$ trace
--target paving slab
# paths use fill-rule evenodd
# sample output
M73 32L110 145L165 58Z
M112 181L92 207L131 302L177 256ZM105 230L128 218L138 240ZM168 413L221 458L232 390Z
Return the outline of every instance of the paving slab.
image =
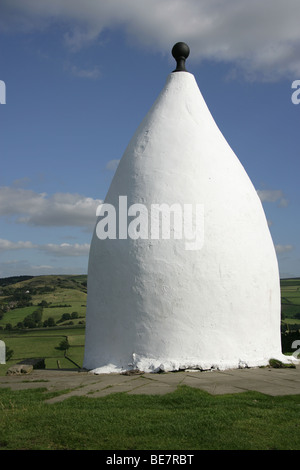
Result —
M138 388L134 388L134 389L128 392L128 395L142 394L149 395L162 395L174 392L176 390L177 386L178 385L170 385L163 382L149 382Z
M300 394L300 368L286 369L256 368L252 369L241 369L225 371L218 371L205 374L197 374L191 373L184 379L184 384L205 390L212 394L235 393L251 390L256 391L270 395L279 395Z
M33 370L30 374L15 376L0 376L0 388L9 388L13 390L20 390L38 388L44 388L49 392L63 392L56 397L44 401L50 404L54 404L75 396L84 396L92 398L103 397L113 393L127 393L128 395L143 394L159 395L174 392L179 385L185 385L203 390L213 395L218 395L232 393L241 393L247 391L255 391L272 396L300 394L300 366L298 365L294 368L286 368L278 369L266 367L260 368L239 369L222 371L186 371L162 373L140 373L131 375L119 374L101 374L97 375L83 370L64 370L60 369L54 370Z

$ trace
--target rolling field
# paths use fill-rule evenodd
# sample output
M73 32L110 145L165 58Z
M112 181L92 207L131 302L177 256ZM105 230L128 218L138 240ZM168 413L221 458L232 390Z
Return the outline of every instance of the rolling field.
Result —
M9 303L14 291L21 291L31 297L30 302L32 306L17 307L5 312L0 320L0 327L5 328L9 322L15 328L19 322L22 322L27 315L31 313L44 301L42 320L45 321L48 317L52 317L56 323L61 318L64 313L72 314L74 312L78 313L78 318L72 320L74 325L80 324L80 321L85 321L86 299L86 276L40 276L35 278L8 286L0 286L0 304ZM61 326L65 325L66 321L61 323Z
M13 303L14 292L20 292L27 293L31 298L29 302L33 305L12 308L5 312L0 320L0 337L13 352L11 359L4 365L0 365L0 375L4 375L9 367L25 358L40 357L45 358L46 369L60 368L65 369L76 368L76 364L81 368L83 359L85 335L86 287L86 276L39 276L31 279L7 285L0 285L0 305ZM32 315L39 307L42 302L42 319L32 328L18 327L28 315ZM66 338L70 347L67 351L60 349L60 343ZM43 326L49 317L53 319L52 326ZM62 320L66 314L72 317Z
M282 313L283 319L289 323L300 323L300 279L289 279L285 280L281 280L281 299Z

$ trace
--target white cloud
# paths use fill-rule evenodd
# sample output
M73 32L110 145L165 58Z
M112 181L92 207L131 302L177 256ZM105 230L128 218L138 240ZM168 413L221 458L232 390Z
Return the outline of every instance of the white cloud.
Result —
M120 161L119 159L114 159L109 161L108 161L106 165L105 169L111 171L115 171L117 168Z
M45 31L46 27L54 23L60 23L64 29L63 37L65 45L75 51L96 41L100 41L101 34L104 30L120 28L124 30L131 45L143 46L153 50L168 54L174 42L184 40L191 46L191 58L209 59L231 63L238 69L242 69L250 79L276 80L281 77L297 77L300 73L300 31L299 27L300 7L300 0L238 0L142 0L85 0L44 0L40 2L33 0L2 0L0 26L2 30Z
M0 252L6 252L16 250L20 250L37 249L51 255L62 257L63 256L71 257L84 256L88 256L89 252L90 245L88 243L80 244L76 243L72 244L67 243L57 244L35 244L29 241L21 241L15 242L8 240L4 239L0 239Z
M103 202L102 200L97 200L77 194L65 193L57 193L48 197L46 193L37 193L31 190L19 188L5 187L0 187L0 216L11 216L16 217L16 222L36 226L68 226L89 227L96 223L96 210L99 204Z
M288 201L285 196L282 190L257 190L257 193L261 200L261 202L278 202L280 207L285 207L288 205Z
M78 267L80 266L53 266L46 264L31 263L27 260L8 260L10 261L1 262L0 269L0 277L6 277L18 275L30 275L35 276L39 275L62 274L82 274L86 273L86 266Z
M275 244L275 249L278 254L287 252L293 250L293 246L291 245L283 245L277 244L276 246Z
M100 78L101 74L99 67L95 66L91 68L85 68L79 67L75 65L67 64L65 68L73 75L80 78L95 79Z
M86 256L90 253L89 252L90 245L86 243L84 244L80 244L74 243L76 244L61 243L63 244L49 244L41 245L39 248L43 251L47 252L47 253L52 255L61 257L62 256L76 256L74 257L81 256Z
M13 242L8 240L2 239L0 239L0 252L3 251L17 250L24 249L32 249L36 247L32 242L28 241L23 241Z
M31 182L30 178L25 176L19 179L13 181L13 187L17 188L20 187L28 186Z

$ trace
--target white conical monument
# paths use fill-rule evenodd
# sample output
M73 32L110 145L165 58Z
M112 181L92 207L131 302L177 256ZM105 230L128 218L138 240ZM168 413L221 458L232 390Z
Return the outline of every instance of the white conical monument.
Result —
M280 287L277 260L265 215L259 198L245 170L218 128L205 103L193 75L185 70L185 61L190 49L183 43L177 43L171 52L177 61L177 69L168 76L164 88L132 138L118 166L97 221L90 249L88 273L88 291L84 367L96 373L106 373L137 369L145 371L176 370L191 368L207 369L216 368L222 369L266 365L270 358L284 359L281 350L280 323ZM188 231L187 221L191 222L190 213L194 218L193 231ZM162 208L163 220L157 219L157 204ZM157 234L157 225L162 231Z

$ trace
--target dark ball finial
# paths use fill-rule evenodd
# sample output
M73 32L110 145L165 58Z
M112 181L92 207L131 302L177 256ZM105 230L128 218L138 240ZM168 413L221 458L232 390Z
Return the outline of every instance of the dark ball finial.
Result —
M185 64L185 62L190 52L189 46L186 43L182 42L178 42L173 46L172 50L172 54L175 59L177 63L177 67L176 68L173 72L184 71L186 71Z

